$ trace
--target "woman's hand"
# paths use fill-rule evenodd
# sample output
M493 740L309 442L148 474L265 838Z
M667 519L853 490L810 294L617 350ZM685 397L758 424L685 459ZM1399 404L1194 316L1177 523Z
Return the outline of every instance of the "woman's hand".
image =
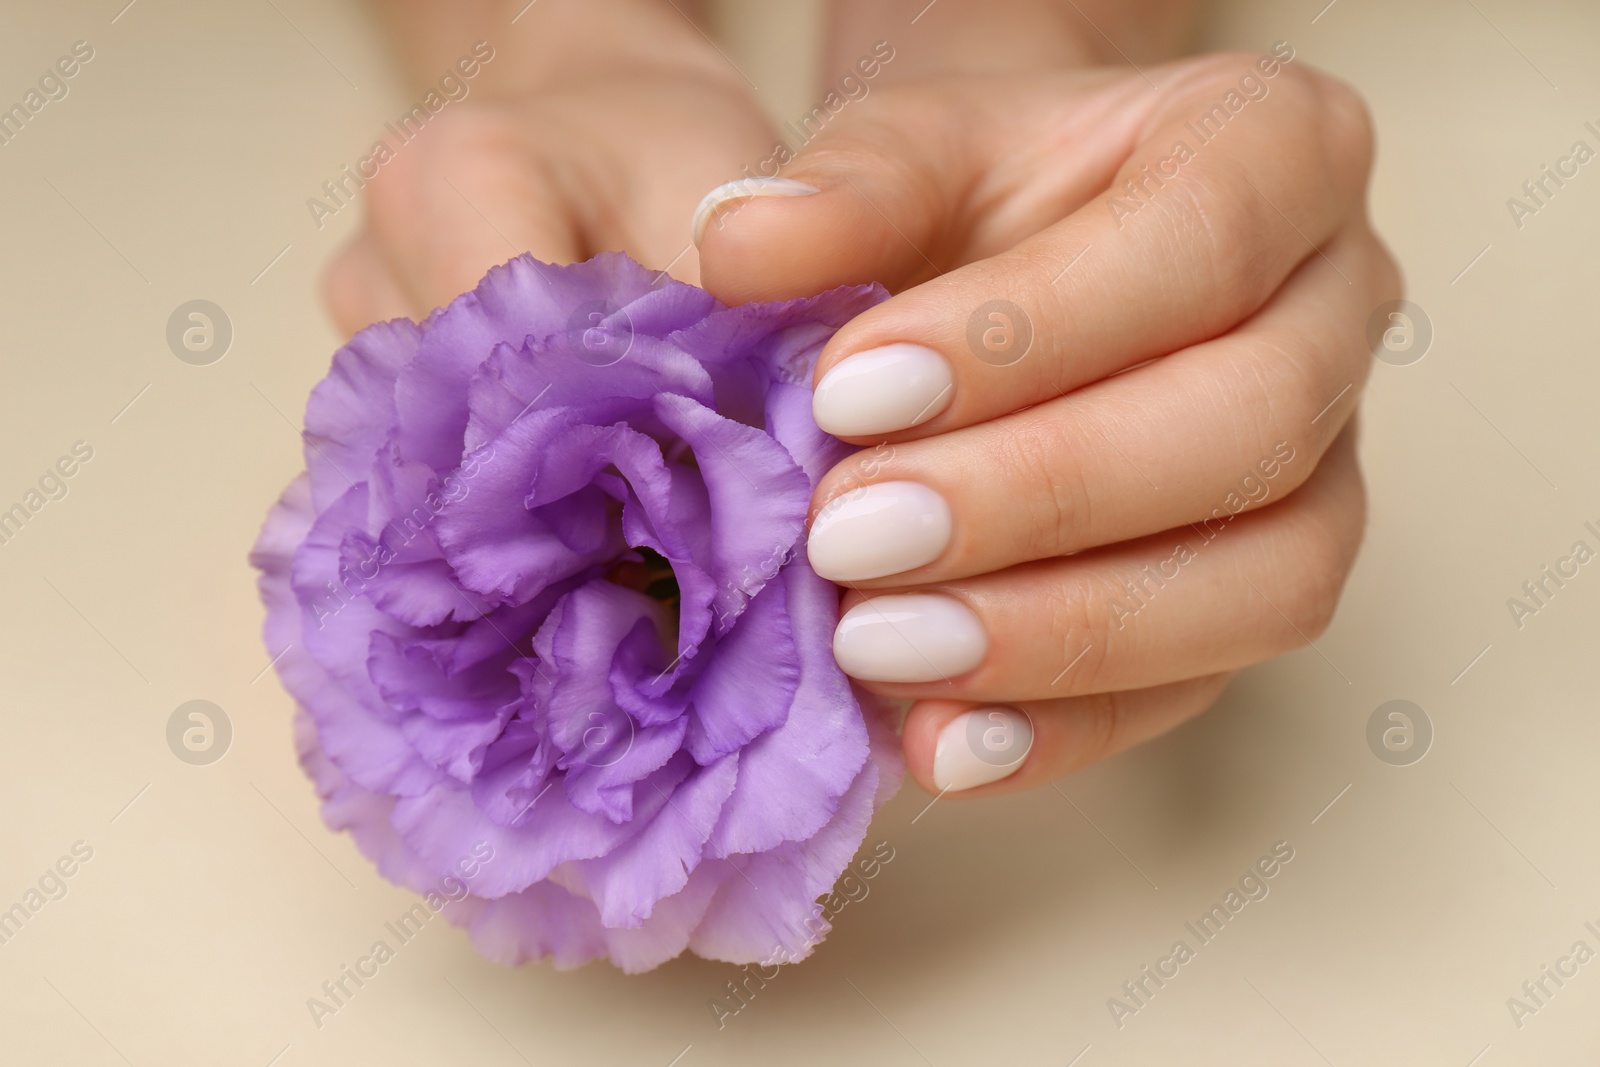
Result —
M1311 641L1328 625L1363 532L1364 494L1355 458L1353 412L1371 360L1364 336L1369 314L1400 291L1396 267L1369 227L1363 202L1373 146L1368 117L1354 92L1278 49L1270 55L1220 54L1148 68L916 77L848 106L782 174L820 190L811 196L760 197L746 184L712 207L701 249L703 283L726 302L791 297L848 282L882 280L898 295L848 324L826 347L817 370L815 412L822 427L866 448L827 475L816 494L808 553L818 572L848 587L834 653L848 672L881 694L912 699L903 742L914 777L930 791L1034 786L1161 733L1211 705L1234 670Z
M583 4L535 5L482 0L435 6L432 0L391 0L389 14L403 60L419 85L437 77L478 38L496 50L464 101L447 105L365 185L363 229L332 263L325 278L325 299L338 326L348 335L374 321L401 316L418 319L476 285L488 268L526 251L547 262L574 262L614 248L690 282L698 279L698 259L685 220L707 186L770 152L776 137L739 76L679 8L662 0L588 0Z

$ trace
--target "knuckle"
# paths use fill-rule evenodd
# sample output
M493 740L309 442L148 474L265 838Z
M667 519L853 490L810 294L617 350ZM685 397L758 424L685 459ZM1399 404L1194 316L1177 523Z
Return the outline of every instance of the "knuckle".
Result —
M1367 235L1373 266L1374 289L1377 298L1374 303L1401 298L1405 294L1406 288L1403 275L1398 262L1393 254L1379 237L1369 230Z
M1369 107L1361 94L1346 82L1324 72L1306 68L1299 73L1310 80L1316 95L1316 126L1324 138L1325 163L1336 166L1360 180L1364 180L1373 163L1375 139L1373 119Z
M1063 457L1072 454L1063 439L1065 428L1056 421L1040 421L1001 436L1002 461L1024 510L1022 543L1016 548L1029 559L1043 559L1059 555L1079 546L1090 521L1088 493L1073 464L1062 462Z
M1323 515L1320 522L1310 523L1299 539L1301 554L1283 609L1298 632L1294 637L1293 645L1302 643L1301 634L1305 640L1315 640L1324 634L1332 623L1351 561L1338 515Z
M1308 580L1304 590L1297 598L1297 608L1294 615L1298 629L1306 641L1314 641L1323 636L1331 624L1335 614L1343 576L1321 573Z
M1254 311L1275 291L1280 266L1273 244L1252 237L1269 230L1268 207L1246 184L1218 170L1187 176L1168 202L1173 205L1176 242L1199 250L1210 285L1196 288L1190 298L1205 304L1193 310L1207 322L1233 323Z
M1064 668L1070 668L1052 683L1065 695L1095 690L1105 675L1109 657L1112 630L1110 605L1116 593L1107 579L1102 582L1096 580L1049 583L1048 601L1052 647Z
M1241 432L1250 436L1239 445L1252 455L1266 455L1283 441L1308 447L1312 460L1322 454L1342 424L1340 418L1324 416L1328 402L1351 383L1330 372L1338 368L1322 365L1300 335L1263 332L1235 367L1229 395L1224 402L1229 410L1256 413L1254 418L1240 421ZM1289 490L1303 484L1312 473L1310 463L1286 467L1280 485Z
M1359 92L1342 79L1311 66L1296 65L1282 69L1279 88L1294 113L1292 122L1285 125L1285 132L1294 140L1294 150L1316 165L1314 172L1340 176L1343 183L1358 185L1364 181L1373 163L1375 142L1374 123L1367 103Z
M1270 126L1276 159L1298 161L1287 173L1315 187L1314 201L1341 202L1359 194L1373 161L1373 123L1365 101L1348 83L1302 64L1280 66L1268 86L1251 93L1250 99L1269 100L1275 116ZM1249 236L1273 232L1283 225L1276 208L1252 186L1263 180L1246 172L1238 159L1231 166L1222 164L1186 174L1178 184L1183 196L1173 198L1179 240L1195 241L1206 252L1211 272L1225 299L1234 302L1231 313L1244 314L1256 309L1275 287L1281 265L1270 244ZM1179 107L1212 109L1221 124L1229 121L1222 101L1241 98L1241 78L1250 79L1257 56L1227 52L1195 63L1186 74Z

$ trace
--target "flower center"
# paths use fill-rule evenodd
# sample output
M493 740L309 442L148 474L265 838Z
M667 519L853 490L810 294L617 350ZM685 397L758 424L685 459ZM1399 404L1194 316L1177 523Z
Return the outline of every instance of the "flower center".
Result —
M642 558L638 560L619 560L612 565L607 575L609 581L642 593L669 608L677 610L680 598L679 586L671 564L667 559L648 547L637 547L631 550Z

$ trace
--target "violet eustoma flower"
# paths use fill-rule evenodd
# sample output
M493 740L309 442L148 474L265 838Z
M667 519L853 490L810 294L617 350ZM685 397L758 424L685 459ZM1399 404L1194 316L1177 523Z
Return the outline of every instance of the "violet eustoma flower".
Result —
M856 853L873 812L895 789L902 773L893 734L831 658L838 591L808 568L803 545L807 505L816 480L849 449L816 428L810 413L812 365L838 326L886 296L879 286L842 288L809 299L731 307L614 253L563 268L517 257L419 326L403 319L367 327L339 351L306 405L306 470L271 511L253 555L267 609L266 642L297 705L296 743L331 828L348 830L385 877L424 894L464 886L443 909L489 958L508 964L546 956L564 968L604 955L628 972L648 969L684 951L737 963L799 958L827 928L817 904Z

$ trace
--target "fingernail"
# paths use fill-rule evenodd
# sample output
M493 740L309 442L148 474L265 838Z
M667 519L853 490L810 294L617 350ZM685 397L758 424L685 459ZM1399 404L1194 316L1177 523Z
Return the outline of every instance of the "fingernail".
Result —
M919 483L906 481L886 481L851 490L826 503L811 526L806 552L813 571L832 582L851 582L900 573L934 561L944 550L951 536L951 517L948 505L939 493Z
M801 182L779 177L759 177L739 179L722 184L711 190L701 201L695 210L692 222L693 240L697 247L701 241L707 225L716 211L729 201L752 197L766 196L795 197L811 195L820 192L819 188Z
M1006 778L1020 769L1033 743L1032 721L1017 708L1002 706L975 708L958 716L941 730L936 742L933 770L934 783L941 792L965 790Z
M953 378L949 363L937 352L924 346L900 342L851 354L827 372L818 384L813 399L813 418L824 431L839 436L860 436L888 433L916 426L940 414L952 398Z
M851 609L839 620L832 643L836 661L847 674L860 680L890 682L927 682L948 680L974 669L987 654L987 636L977 615L960 600L934 593L877 596Z

